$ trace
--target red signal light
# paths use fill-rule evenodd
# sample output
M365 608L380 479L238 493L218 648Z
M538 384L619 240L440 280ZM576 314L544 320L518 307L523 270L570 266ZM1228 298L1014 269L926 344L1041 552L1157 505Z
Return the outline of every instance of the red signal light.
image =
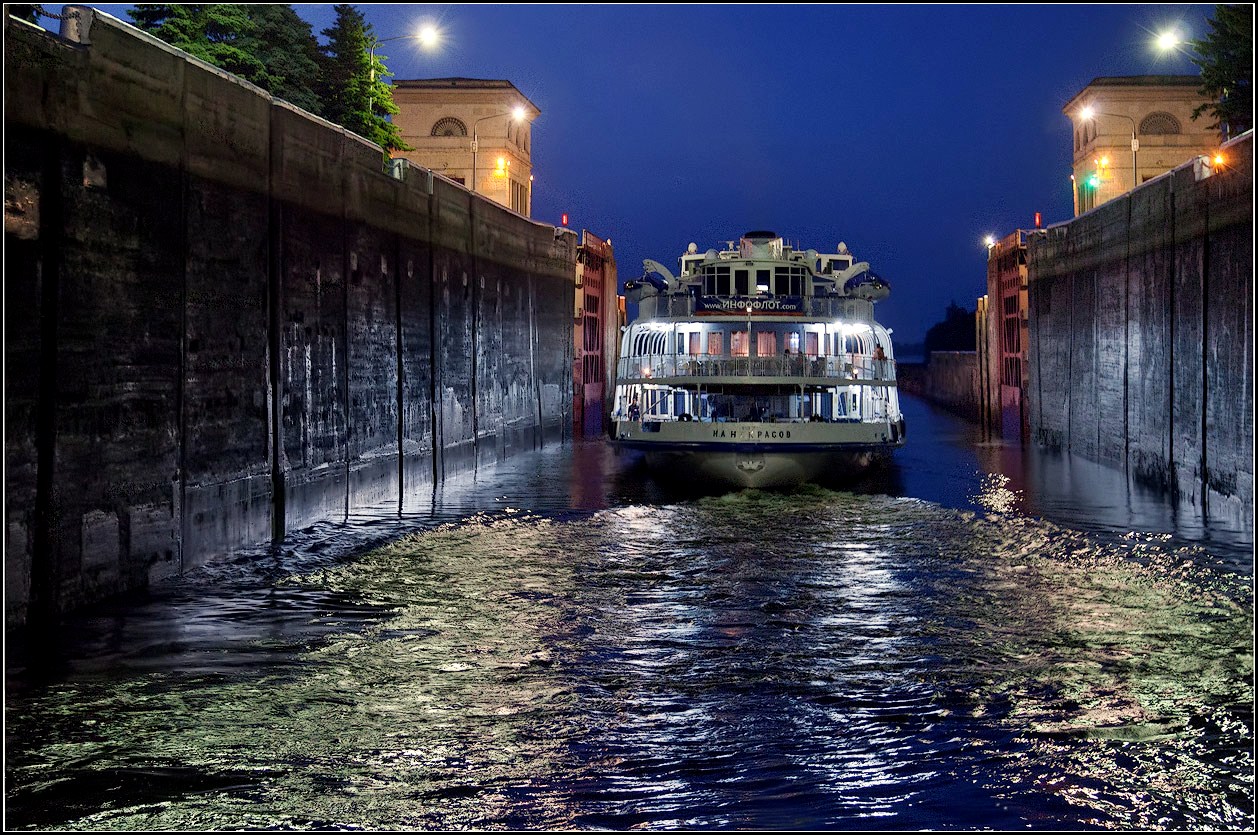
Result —
M561 224L566 227L569 222L569 217L567 213L562 213L561 218Z
M1034 225L1036 229L1041 228L1042 224L1042 217L1040 212L1034 212Z

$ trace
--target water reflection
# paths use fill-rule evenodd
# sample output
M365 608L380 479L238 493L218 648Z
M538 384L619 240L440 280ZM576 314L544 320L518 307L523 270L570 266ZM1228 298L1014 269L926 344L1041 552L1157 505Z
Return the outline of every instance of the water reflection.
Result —
M772 829L1253 828L1253 577L1218 540L1132 524L1148 508L1121 499L1091 527L1069 521L1093 499L1057 500L1024 470L985 471L960 422L909 413L913 443L885 467L843 487L679 495L601 444L552 449L444 486L399 513L361 514L346 525L324 525L157 589L147 599L105 606L68 624L56 671L38 679L10 659L6 715L7 823L18 829L414 828L419 829L753 828Z

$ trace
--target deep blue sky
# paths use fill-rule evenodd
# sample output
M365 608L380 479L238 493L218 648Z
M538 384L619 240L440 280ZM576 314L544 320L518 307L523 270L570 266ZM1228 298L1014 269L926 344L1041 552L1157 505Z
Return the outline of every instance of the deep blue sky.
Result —
M396 79L458 76L509 80L542 111L533 126L534 218L557 224L565 211L572 227L613 239L621 281L639 276L644 257L672 266L688 243L717 248L749 229L771 229L806 248L831 251L841 240L892 285L892 297L878 305L878 319L896 330L897 342L918 341L952 301L970 309L985 291L985 237L1031 226L1037 210L1048 224L1070 219L1071 126L1061 107L1098 76L1197 73L1185 56L1164 57L1152 45L1153 34L1173 24L1190 39L1205 35L1214 5L447 5L357 4L382 39L406 34L434 19L446 35L439 54L426 53L405 40L386 44L380 49ZM299 4L294 7L319 33L333 22L332 5ZM100 6L125 21L127 6Z

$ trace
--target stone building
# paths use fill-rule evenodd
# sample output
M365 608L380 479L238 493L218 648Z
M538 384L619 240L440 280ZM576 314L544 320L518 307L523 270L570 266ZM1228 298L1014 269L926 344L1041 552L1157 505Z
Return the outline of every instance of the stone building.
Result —
M531 217L532 183L531 150L531 124L541 113L510 81L462 78L394 80L392 93L399 112L392 118L404 141L416 150L395 152L394 156L436 172L526 217Z
M1192 112L1208 100L1199 93L1201 78L1196 75L1147 75L1096 78L1066 104L1062 111L1073 123L1073 157L1074 215L1080 215L1197 156L1211 156L1222 142L1218 130L1209 128L1214 119L1206 114L1193 121Z

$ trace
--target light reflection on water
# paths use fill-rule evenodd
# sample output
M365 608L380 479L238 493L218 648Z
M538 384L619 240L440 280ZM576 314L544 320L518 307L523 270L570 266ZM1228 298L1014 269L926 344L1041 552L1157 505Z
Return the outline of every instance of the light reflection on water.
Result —
M364 516L194 574L142 600L77 619L52 673L10 668L6 716L7 824L16 828L111 829L310 828L627 828L894 829L943 828L1253 828L1253 597L1240 550L1157 528L1096 530L1029 514L1034 484L975 470L973 447L945 439L965 427L925 414L895 467L847 489L807 487L789 494L671 495L598 447L552 450L442 490L398 516Z

